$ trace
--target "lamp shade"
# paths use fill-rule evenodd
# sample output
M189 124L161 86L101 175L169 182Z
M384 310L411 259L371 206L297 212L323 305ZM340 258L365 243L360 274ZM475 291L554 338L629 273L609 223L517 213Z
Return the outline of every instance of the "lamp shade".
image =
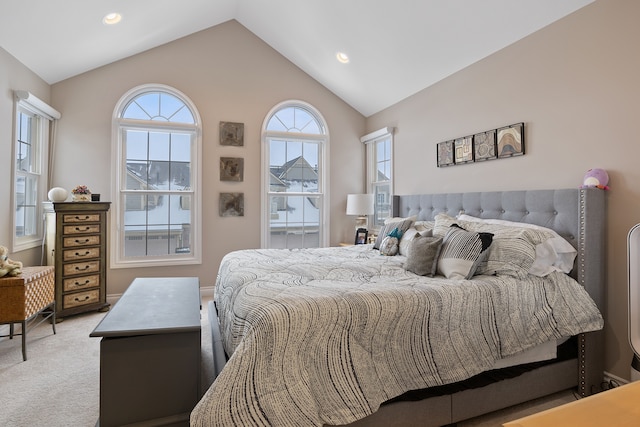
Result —
M361 216L368 215L372 215L374 212L374 198L373 194L348 194L347 200L346 215L357 215Z

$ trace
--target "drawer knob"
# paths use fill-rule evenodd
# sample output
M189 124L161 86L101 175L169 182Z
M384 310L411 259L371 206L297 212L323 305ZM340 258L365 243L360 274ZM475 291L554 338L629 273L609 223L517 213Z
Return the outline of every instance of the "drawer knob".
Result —
M77 281L75 281L74 285L77 286L82 286L86 285L90 283L90 280L86 279L88 280L86 280L82 283L81 283Z
M76 271L84 271L92 267L89 265L85 265L84 268L81 268L77 266L75 268Z
M75 219L78 220L87 220L91 217L87 215L86 215L83 217L77 216L76 214Z
M79 232L82 231L89 231L91 227L87 226L83 228L77 227L75 227L75 230Z
M74 301L79 302L87 301L90 297L89 295L85 295L83 299L81 299L77 297L74 298Z
M76 238L75 243L81 244L88 243L90 241L88 238L83 240L77 239Z
M83 254L78 253L80 252L75 252L75 256L79 256L78 257L82 256L86 256L90 254L90 251L85 251L85 253Z

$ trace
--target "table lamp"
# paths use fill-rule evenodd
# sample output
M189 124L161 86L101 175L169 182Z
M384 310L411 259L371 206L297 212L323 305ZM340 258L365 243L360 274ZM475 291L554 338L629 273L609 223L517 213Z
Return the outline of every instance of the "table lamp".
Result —
M347 215L357 215L356 224L356 230L362 228L367 229L368 221L368 216L374 214L374 194L348 194L346 212Z

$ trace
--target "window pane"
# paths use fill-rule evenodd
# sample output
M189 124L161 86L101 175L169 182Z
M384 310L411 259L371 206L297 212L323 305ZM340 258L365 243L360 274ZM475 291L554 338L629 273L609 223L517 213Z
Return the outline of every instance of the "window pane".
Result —
M168 161L169 159L170 148L169 143L169 133L159 132L149 132L149 160L163 160Z
M270 169L273 176L271 185L280 185L284 191L291 192L318 192L318 161L320 147L318 143L313 143L297 141L291 141L273 140L270 146Z
M310 112L303 108L299 107L288 107L280 110L274 114L267 124L267 129L272 131L293 132L298 132L310 134L323 134L324 132L319 122Z
M38 181L38 177L26 176L18 176L16 179L15 194L15 211L16 237L35 236L38 232L38 222L37 217L38 205L37 201Z
M391 208L390 189L390 183L383 183L381 184L374 184L374 226L380 226L384 225L384 220L392 216Z
M194 123L195 121L191 112L184 102L171 94L158 92L148 92L138 96L127 105L124 110L122 116L123 118L132 119L145 120L166 121L180 123Z
M184 133L171 133L171 160L176 161L189 162L191 158L191 135Z
M125 256L155 256L179 253L190 253L191 229L191 197L165 194L126 194L124 203L127 208L125 212Z
M301 196L287 196L273 195L269 197L271 210L270 215L270 227L271 247L276 248L291 248L316 247L319 245L320 207L321 200L320 196L313 197Z
M39 172L37 163L33 157L34 153L33 152L36 143L35 138L36 134L35 127L37 123L37 119L33 116L20 111L18 113L16 133L17 134L16 145L16 170L28 172Z
M171 162L170 173L170 190L186 190L190 189L191 185L190 174L190 163L186 162Z
M148 157L148 132L144 131L127 130L125 136L126 156L128 161L135 160L141 160L146 161Z

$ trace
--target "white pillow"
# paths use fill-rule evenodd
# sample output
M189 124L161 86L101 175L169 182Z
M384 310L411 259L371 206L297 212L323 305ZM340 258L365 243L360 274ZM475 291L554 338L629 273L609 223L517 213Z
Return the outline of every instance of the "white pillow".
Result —
M573 268L574 262L577 255L577 251L572 245L553 230L539 225L496 219L487 219L479 218L464 214L459 214L456 218L461 221L481 223L504 226L526 228L536 230L546 234L550 237L536 245L536 258L528 273L541 277L545 276L553 271L561 271L568 274Z

